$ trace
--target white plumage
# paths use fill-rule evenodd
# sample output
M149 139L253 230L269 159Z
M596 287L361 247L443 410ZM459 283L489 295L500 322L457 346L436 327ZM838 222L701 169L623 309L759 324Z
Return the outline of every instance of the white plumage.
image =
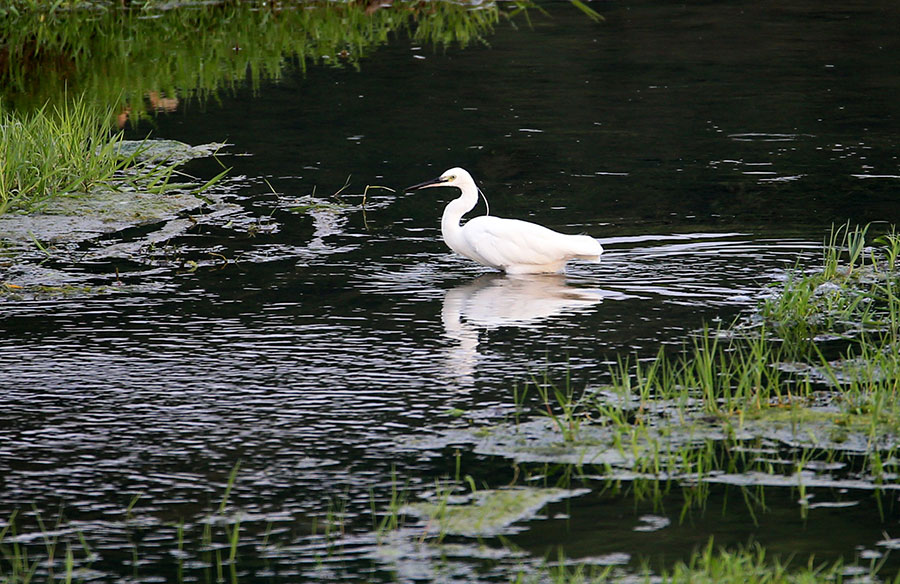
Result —
M569 260L576 259L597 261L604 250L598 241L586 235L572 235L562 234L537 224L519 220L502 218L486 215L473 218L460 226L461 217L474 208L478 200L478 189L472 177L466 170L457 167L446 171L439 178L412 186L408 190L439 186L451 186L460 189L461 195L446 206L441 221L442 235L445 242L455 252L482 264L512 274L561 272Z

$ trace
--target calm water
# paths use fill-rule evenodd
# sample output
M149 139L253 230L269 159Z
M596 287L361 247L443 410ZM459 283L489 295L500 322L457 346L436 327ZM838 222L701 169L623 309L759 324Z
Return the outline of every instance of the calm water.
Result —
M453 450L410 454L396 445L404 436L460 423L450 410L459 408L478 420L505 415L513 404L512 387L548 369L560 380L568 369L579 387L602 382L607 363L631 354L650 356L663 344L678 345L705 322L732 319L798 259L810 263L833 221L897 221L900 189L900 9L892 2L848 2L827 10L818 3L594 4L608 20L594 25L567 4L545 4L552 18L533 13L532 25L501 23L486 45L436 52L398 38L363 61L361 70L286 67L282 81L236 91L204 104L189 101L153 120L153 136L198 143L227 140L232 178L223 188L242 210L175 239L150 262L87 258L66 270L98 281L140 284L138 293L0 304L0 518L35 505L48 520L64 508L65 528L103 543L95 570L171 578L176 524L183 520L189 533L219 504L230 469L242 461L230 503L242 516L242 553L261 557L253 574L272 579L415 579L412 567L377 560L368 534L370 494L383 506L394 478L417 492L456 467ZM776 550L850 558L900 529L891 505L883 522L869 493L843 494L858 506L817 510L801 521L795 492L772 490L757 527L742 505L715 491L706 511L679 523L679 494L659 510L598 490L544 513L568 518L535 521L513 540L537 557L556 544L579 557L617 553L669 562L714 535L720 543L746 542L751 536ZM439 215L453 193L436 190L404 195L401 189L457 165L469 168L490 200L492 214L537 220L560 230L589 233L608 248L600 265L573 264L564 277L506 279L450 254L439 238ZM313 527L339 499L354 536L328 559ZM350 176L343 200L357 205L365 185L388 185L398 192L370 191L368 210L291 212L310 195L329 202ZM513 479L509 463L462 453L462 470L493 486ZM657 531L635 530L647 513L668 517L672 524ZM187 169L204 177L217 173L216 163L200 160ZM131 549L137 545L143 565L131 569ZM182 259L202 262L196 271L181 269ZM460 581L476 576L458 567ZM124 509L140 493L129 518Z

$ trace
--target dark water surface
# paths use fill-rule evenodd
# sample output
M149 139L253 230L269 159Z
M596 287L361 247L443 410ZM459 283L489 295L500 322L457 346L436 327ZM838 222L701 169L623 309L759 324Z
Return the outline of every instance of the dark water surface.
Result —
M263 558L253 575L273 579L415 579L415 568L374 559L369 500L385 504L394 480L417 492L455 469L453 450L412 455L396 446L401 437L459 423L452 408L483 418L505 415L513 405L513 387L546 370L581 387L602 382L607 363L628 355L652 356L661 344L681 345L688 332L751 307L761 290L799 260L811 266L832 222L896 221L900 207L900 7L886 0L825 6L817 2L594 3L607 20L595 25L566 3L547 3L548 15L501 23L485 45L442 52L397 39L362 62L361 70L286 66L282 81L236 91L204 104L188 102L154 120L152 135L195 143L227 140L231 170L233 199L261 229L205 226L173 242L156 267L123 260L86 261L71 270L94 275L119 270L124 280L147 285L146 292L0 304L0 518L35 505L49 522L63 506L69 529L105 543L96 570L172 578L176 524L195 534L222 497L229 470L242 461L230 503L242 518L242 553ZM843 494L855 507L814 509L801 520L796 492L774 489L756 527L745 507L715 488L707 509L679 522L679 494L661 510L600 489L544 513L566 517L532 522L513 540L538 557L557 544L579 557L620 553L633 560L674 561L714 534L721 544L757 539L777 551L851 557L900 531L891 501L882 520L870 492ZM575 264L561 277L505 278L452 255L440 241L439 215L453 192L436 190L404 195L402 189L458 165L470 170L490 200L492 212L598 237L608 250L600 264ZM346 501L346 521L360 536L329 557L315 531L334 501ZM514 477L509 463L462 453L463 471L495 487ZM343 200L357 205L366 184L401 189L369 191L368 209L290 211L311 195L328 203L350 176ZM646 514L668 517L670 525L656 531L637 530ZM188 169L205 177L217 173L216 163L201 160ZM208 260L195 271L177 268L181 257ZM134 546L145 565L130 567ZM231 261L217 266L208 251ZM460 568L459 581L476 577ZM124 510L140 494L129 517Z

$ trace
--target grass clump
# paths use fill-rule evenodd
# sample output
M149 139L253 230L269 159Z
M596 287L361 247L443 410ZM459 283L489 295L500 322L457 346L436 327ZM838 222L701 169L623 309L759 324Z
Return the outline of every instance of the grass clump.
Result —
M876 239L877 246L866 246L867 228L851 228L847 225L834 230L824 249L822 269L807 273L795 271L775 293L764 300L754 312L725 330L704 330L696 334L680 356L673 359L660 353L655 360L632 367L622 365L614 369L613 386L644 399L669 399L685 404L689 399L708 414L731 415L772 408L783 408L803 403L825 390L840 389L840 401L850 402L868 395L894 396L900 388L900 355L896 343L900 318L900 300L897 295L900 279L894 264L900 252L900 239L894 231Z
M24 115L8 111L0 111L0 213L13 209L29 209L50 195L89 191L94 186L110 180L127 163L119 158L115 148L116 141L121 139L121 135L110 137L104 117L96 110L88 106L82 98L59 106L42 108L31 114Z
M874 582L879 569L877 565L847 571L847 565L840 561L829 564L816 564L814 558L810 558L806 564L799 567L791 566L791 562L769 557L765 548L757 544L735 550L715 549L711 539L706 548L694 553L688 561L676 564L673 568L664 572L660 578L652 580L668 584L781 584L811 584L825 582L859 581L861 575L868 576ZM854 576L844 576L850 572Z
M38 212L49 199L66 196L101 195L127 190L154 195L169 194L172 189L190 187L193 193L201 192L219 180L227 170L203 185L171 182L177 166L192 156L210 155L207 147L192 148L183 144L165 141L162 148L159 141L132 142L124 140L122 131L110 131L112 110L90 103L83 96L54 106L47 105L30 114L0 110L0 215L9 211Z
M0 214L13 210L32 211L44 201L53 196L88 193L99 187L115 189L125 186L139 186L158 189L167 185L173 170L171 165L137 165L138 152L122 157L118 148L123 138L122 132L110 133L109 128L109 111L91 105L82 97L53 107L45 106L30 114L22 114L12 111L0 111Z
M900 250L900 237L892 226L886 234L873 238L874 245L867 245L870 226L851 227L849 223L833 228L825 244L821 269L805 272L797 269L790 273L786 282L776 290L760 305L756 323L765 326L780 339L797 344L813 341L851 336L870 331L887 333L896 341L900 311L896 265Z
M617 583L676 584L817 584L823 582L839 583L846 582L900 582L900 575L886 580L879 577L880 564L876 562L866 565L848 564L842 561L817 563L812 556L804 565L770 555L765 547L757 543L732 549L716 547L711 539L704 548L694 551L686 561L681 561L655 575L646 565L640 575L628 570L606 566L583 565L574 560L564 558L561 553L558 561L544 566L537 570L521 571L512 582L516 584L528 584L549 582L553 584L613 584Z

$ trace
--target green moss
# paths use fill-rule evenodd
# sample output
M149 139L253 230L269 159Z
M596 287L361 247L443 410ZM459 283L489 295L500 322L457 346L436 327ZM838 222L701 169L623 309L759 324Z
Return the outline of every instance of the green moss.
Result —
M430 531L448 535L458 535L475 537L497 535L508 531L514 523L532 518L548 503L583 494L586 490L570 490L551 488L510 488L512 489L485 490L476 492L462 502L451 502L448 496L433 502L423 502L411 504L405 507L402 511L421 517L426 520Z

